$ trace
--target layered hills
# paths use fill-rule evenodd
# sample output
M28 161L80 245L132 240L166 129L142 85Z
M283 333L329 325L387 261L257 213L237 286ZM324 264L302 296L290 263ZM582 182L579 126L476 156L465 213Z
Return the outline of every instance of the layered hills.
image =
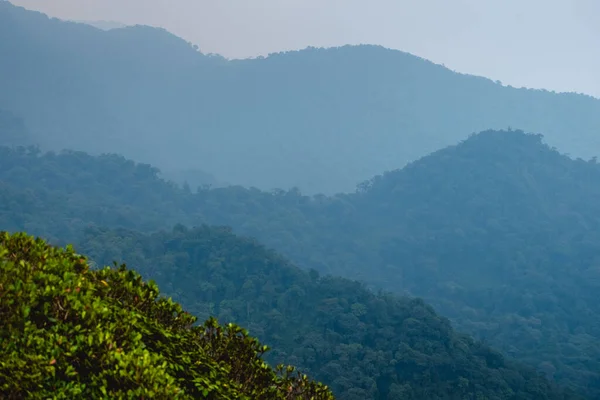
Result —
M271 356L267 358L272 364L292 363L328 385L338 399L445 399L484 398L497 399L576 398L560 391L533 370L514 363L486 345L454 332L448 320L439 316L424 301L368 291L361 283L328 276L321 277L316 270L303 271L272 251L267 250L254 240L235 236L226 228L212 228L205 226L194 229L177 226L173 231L146 235L124 230L88 229L79 245L100 266L114 259L118 262L128 260L138 266L140 272L156 281L161 287L194 314L204 319L214 315L223 321L233 321L247 327L251 333L272 346Z
M235 232L253 236L305 269L366 281L370 287L422 297L461 329L499 348L504 354L528 363L550 378L595 398L600 392L600 350L598 346L600 311L595 297L600 283L597 257L600 211L597 200L600 166L593 160L573 159L545 145L541 137L517 131L486 131L362 184L355 194L332 196L305 196L297 191L264 191L234 187L190 191L158 178L158 170L115 156L94 157L83 153L44 154L34 149L2 149L0 221L9 230L26 229L61 243L82 241L85 229L100 226L133 229L144 232L167 229L179 221L190 226L204 223L231 226ZM120 255L103 256L89 248L103 260ZM149 257L139 249L139 260Z
M339 399L449 398L566 399L576 392L588 398L600 398L600 307L596 298L600 288L600 168L595 157L600 151L600 100L588 96L512 88L484 78L460 74L410 54L374 46L351 46L280 53L254 59L232 60L202 53L197 47L161 29L139 26L103 30L85 24L56 20L0 0L0 230L29 232L57 245L73 244L90 256L92 268L70 248L61 250L23 235L0 236L1 283L0 314L3 363L0 367L0 390L17 399L42 389L47 394L58 388L70 396L109 394L119 396L189 393L211 397L288 398L322 388L301 376L292 379L263 363L260 343L233 325L226 329L213 320L197 328L157 316L163 311L179 313L180 306L158 298L156 289L125 269L97 270L93 267L124 260L199 317L240 323L274 348L267 356L268 363L290 362L330 386ZM121 336L133 354L146 355L147 375L134 367L142 359L118 356L106 334ZM89 276L84 299L94 305L86 322L80 308L86 307L70 285ZM195 368L179 346L201 348L203 371ZM119 296L133 288L150 300L142 307ZM217 350L235 347L241 365ZM101 372L117 364L125 375L109 376ZM74 351L61 346L74 336L81 342ZM232 333L214 341L214 331ZM80 327L95 333L85 339ZM109 330L97 332L97 321Z
M94 153L117 152L135 160L150 163L169 173L198 169L214 176L217 181L265 189L298 187L305 193L353 192L356 184L386 170L394 169L484 129L505 129L510 126L533 132L544 132L546 142L571 155L589 158L600 153L600 100L588 96L512 88L484 78L460 74L412 55L375 46L350 46L273 54L265 58L230 60L202 54L191 44L163 30L139 26L103 31L90 26L52 19L0 1L0 51L4 56L0 68L0 106L24 119L38 143L45 149L76 149Z

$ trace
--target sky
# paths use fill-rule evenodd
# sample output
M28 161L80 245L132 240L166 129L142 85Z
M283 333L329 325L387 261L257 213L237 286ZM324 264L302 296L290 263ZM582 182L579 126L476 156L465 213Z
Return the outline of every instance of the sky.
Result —
M308 46L327 47L349 44L375 44L412 53L448 67L456 71L484 76L517 87L544 88L550 90L584 93L600 97L600 0L10 0L15 4L60 18L74 20L104 21L159 26L198 45L204 53L217 53L229 58L246 58L280 51L301 49Z

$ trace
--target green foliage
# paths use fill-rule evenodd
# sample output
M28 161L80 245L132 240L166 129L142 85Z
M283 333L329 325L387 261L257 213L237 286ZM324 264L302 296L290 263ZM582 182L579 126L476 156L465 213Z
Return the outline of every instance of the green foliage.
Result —
M374 46L349 46L327 49L312 48L247 60L229 60L203 55L185 41L159 29L138 26L104 32L88 26L51 19L1 1L0 12L0 107L16 112L26 121L32 134L45 149L73 148L96 153L115 152L171 170L198 168L214 175L218 181L257 187L266 190L296 186L309 193L351 192L357 183L463 139L471 132L515 126L528 131L544 132L548 143L572 154L588 158L600 153L600 100L588 96L506 87L484 78L460 74L407 53Z
M198 218L193 218L186 212L184 192L178 189L175 185L158 179L158 170L146 164L137 164L120 156L108 155L93 157L83 152L65 151L58 153L43 153L35 147L0 148L0 225L4 230L33 232L54 242L58 239L68 242L77 239L83 227L91 223L107 226L136 228L144 231L153 230L157 227L172 226L180 221L200 222ZM39 215L35 220L25 216Z
M169 399L205 398L212 399L332 399L328 389L295 372L291 367L279 367L276 373L261 358L267 349L236 325L220 326L212 317L202 326L193 326L197 320L169 298L159 297L158 287L152 282L144 283L140 275L122 266L116 269L90 270L86 259L71 248L59 249L23 234L0 233L0 391L6 399L33 398L146 398Z
M200 227L190 230L178 225L172 232L146 235L124 230L120 231L89 229L79 246L100 264L112 259L132 261L143 274L156 280L164 290L197 316L217 315L220 320L236 322L248 327L252 333L274 346L268 361L273 363L290 362L329 385L338 398L350 400L377 399L560 399L575 398L560 391L532 370L506 361L502 355L486 346L454 332L448 320L439 317L423 300L403 298L383 293L375 294L359 283L302 271L274 253L266 250L253 240L237 237L225 228Z

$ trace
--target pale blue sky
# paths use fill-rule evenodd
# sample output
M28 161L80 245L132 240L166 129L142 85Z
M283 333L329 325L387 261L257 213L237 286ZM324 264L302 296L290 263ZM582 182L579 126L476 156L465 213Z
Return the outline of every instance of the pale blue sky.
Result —
M10 0L16 4L66 19L119 21L128 24L144 24L160 26L199 45L202 51L218 53L230 58L243 58L282 50L299 49L308 46L333 46L347 44L370 43L407 51L447 66L457 71L482 75L515 86L546 88L551 90L584 92L600 98L600 0L86 0Z

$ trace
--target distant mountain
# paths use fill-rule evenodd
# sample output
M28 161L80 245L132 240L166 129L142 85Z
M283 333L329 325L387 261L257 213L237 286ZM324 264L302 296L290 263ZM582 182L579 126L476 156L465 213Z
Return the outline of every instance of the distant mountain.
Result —
M294 192L282 192L268 196L256 192L227 189L205 192L199 195L198 206L209 222L232 226L238 232L254 236L289 257L299 265L368 282L374 287L423 297L460 329L485 339L503 351L535 366L546 375L584 392L591 398L600 398L600 307L596 297L600 290L600 202L600 165L595 161L574 160L544 145L541 136L515 131L486 131L414 162L399 170L389 172L364 183L357 194L309 198Z
M22 116L42 147L58 149L67 148L85 149L97 153L114 151L121 145L124 152L142 160L149 158L166 168L172 164L162 162L165 158L181 168L186 168L185 161L170 152L172 146L189 145L177 139L181 131L177 124L183 124L188 127L185 115L176 115L178 99L192 72L205 70L204 64L214 64L218 58L203 56L184 41L160 29L139 26L105 31L84 24L50 19L40 13L28 11L5 2L0 2L0 50L5 56L0 64L0 108L8 109ZM154 156L164 153L166 158Z
M139 26L103 31L84 25L60 21L0 2L0 48L5 60L0 65L0 108L11 109L23 117L44 148L76 148L94 153L118 152L139 161L149 162L166 170L200 169L215 176L218 181L266 189L298 187L306 193L352 191L357 183L386 170L390 170L465 138L468 133L489 129L519 128L533 132L544 132L546 142L564 152L588 159L600 153L600 100L587 96L505 87L488 79L459 74L409 54L373 46L351 46L274 54L266 58L230 61L201 54L190 44L160 29Z

